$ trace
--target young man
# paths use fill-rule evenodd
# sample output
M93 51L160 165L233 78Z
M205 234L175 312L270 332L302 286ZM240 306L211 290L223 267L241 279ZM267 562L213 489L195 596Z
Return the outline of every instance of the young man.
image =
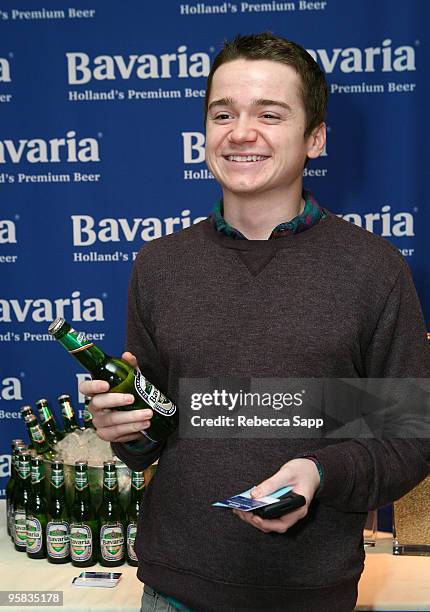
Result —
M430 360L422 315L409 270L396 249L386 241L338 218L320 206L301 185L305 161L319 156L324 149L327 88L322 71L307 52L296 43L268 34L238 37L224 45L209 74L206 102L207 163L221 186L223 197L208 220L144 246L136 260L130 285L126 359L139 366L147 377L174 401L178 398L179 378L208 377L335 378L429 376ZM136 546L139 561L138 576L146 585L141 610L191 609L202 611L238 611L345 612L354 609L363 562L362 531L367 512L400 497L429 473L429 446L422 440L353 439L340 442L328 439L183 439L174 434L164 443L149 449L140 444L152 414L150 410L123 412L106 410L133 402L133 396L108 393L107 382L94 381L81 384L81 392L93 396L91 404L98 435L113 442L115 453L134 469L141 469L160 457L157 473L145 497ZM290 483L306 500L306 506L277 519L265 520L249 513L223 511L210 507L213 501L251 487L260 482L253 496L262 496Z

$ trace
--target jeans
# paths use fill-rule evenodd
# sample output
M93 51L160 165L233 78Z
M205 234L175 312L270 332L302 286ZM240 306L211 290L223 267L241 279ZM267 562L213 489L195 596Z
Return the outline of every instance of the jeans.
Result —
M164 597L155 591L149 586L145 585L144 590L141 601L141 608L140 612L178 612L177 608L173 607Z

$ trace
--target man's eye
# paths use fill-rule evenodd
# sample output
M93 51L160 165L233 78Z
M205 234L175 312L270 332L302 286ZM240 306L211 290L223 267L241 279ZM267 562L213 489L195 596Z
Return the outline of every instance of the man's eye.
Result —
M262 116L263 118L268 119L273 119L278 120L279 118L279 117L271 113L264 113Z
M218 113L214 118L214 120L225 120L230 118L231 116L230 114L226 113Z

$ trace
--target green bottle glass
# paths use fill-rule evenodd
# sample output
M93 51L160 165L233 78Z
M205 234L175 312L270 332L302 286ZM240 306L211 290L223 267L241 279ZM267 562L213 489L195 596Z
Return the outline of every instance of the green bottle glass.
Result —
M118 410L125 410L149 408L153 410L153 415L150 428L142 431L148 442L156 442L164 440L175 431L178 425L178 412L175 405L147 380L139 370L132 367L120 358L111 357L93 343L86 340L85 335L76 331L62 318L58 318L50 325L48 330L60 343L85 369L89 371L93 379L105 380L109 383L111 392L129 393L135 396L135 403L131 406L119 407Z
M18 485L15 497L14 514L14 539L15 549L20 552L26 552L26 517L28 501L31 491L31 476L30 453L28 450L20 450L18 461L19 476Z
M51 448L49 443L42 428L33 414L25 416L25 422L30 439L33 447L38 455L43 455L46 459L51 460L55 457L55 451Z
M47 501L45 493L45 471L42 457L36 456L31 459L31 491L27 506L26 521L26 530L27 534L26 545L27 556L34 559L46 558L46 536L47 514Z
M11 473L6 488L6 506L7 510L6 514L7 520L7 532L11 539L14 540L14 496L17 484L17 479L19 478L18 471L18 465L17 461L19 448L24 448L25 446L24 442L20 439L13 439L11 447L12 450L11 455Z
M51 409L48 402L45 398L37 400L36 404L38 411L40 422L43 430L45 434L50 445L53 446L59 442L64 436L58 429L56 422Z
M116 466L114 461L108 461L103 463L103 493L102 502L98 511L100 523L99 541L100 543L100 564L107 567L115 567L123 564L125 559L124 524L124 515L119 500Z
M79 428L76 418L74 410L72 405L70 395L64 394L60 396L59 395L58 400L61 408L61 412L63 420L64 426L64 431L67 433L71 433Z
M135 552L135 543L138 519L141 504L144 492L145 484L143 471L131 471L131 481L130 498L126 510L126 549L127 561L130 566L138 566L138 559Z
M92 414L89 409L89 406L91 399L87 397L85 399L85 407L83 413L84 429L89 429L96 430L95 426L94 426L92 418Z
M88 475L88 467L86 461L77 461L75 464L75 496L71 511L70 538L70 552L72 564L77 567L88 567L97 563L98 557L98 537L99 533L97 516L91 501L90 489Z
M47 557L49 562L55 564L62 564L70 561L70 548L69 533L70 519L66 499L63 462L58 460L54 460L51 465L50 490L50 497L48 505L48 520L46 530Z

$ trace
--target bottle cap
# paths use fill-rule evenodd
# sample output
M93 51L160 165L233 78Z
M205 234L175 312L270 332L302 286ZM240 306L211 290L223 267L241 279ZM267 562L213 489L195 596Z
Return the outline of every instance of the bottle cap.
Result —
M49 326L48 331L51 335L53 335L59 331L65 322L65 318L59 317L54 320Z

